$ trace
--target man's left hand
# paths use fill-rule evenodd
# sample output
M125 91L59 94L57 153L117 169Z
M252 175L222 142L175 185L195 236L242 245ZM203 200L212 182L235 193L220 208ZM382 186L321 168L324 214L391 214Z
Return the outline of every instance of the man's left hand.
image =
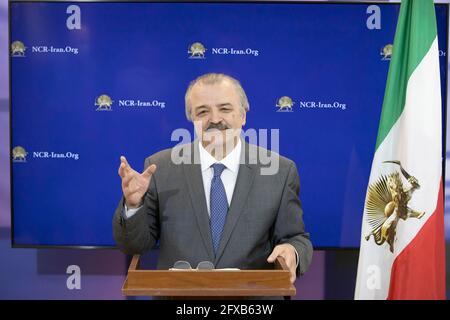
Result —
M289 269L291 275L290 279L291 283L294 283L296 278L296 256L294 247L290 244L285 243L287 244L281 244L276 246L267 260L269 263L273 263L276 259L278 256L283 257Z

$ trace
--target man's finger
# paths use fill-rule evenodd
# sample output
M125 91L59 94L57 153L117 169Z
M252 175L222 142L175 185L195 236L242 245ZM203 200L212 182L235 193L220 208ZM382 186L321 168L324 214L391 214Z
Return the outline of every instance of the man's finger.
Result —
M124 156L122 156L120 157L121 163L122 163L126 166L124 168L126 171L133 170L129 164L127 160Z
M156 170L156 165L154 164L150 165L142 174L143 176L147 178L151 176Z
M127 168L129 166L127 160L126 162L126 158L123 156L121 156L120 159L121 163L120 161L119 171L119 175L123 178L127 171L128 171Z
M296 278L295 269L294 271L290 270L291 274L290 278L290 282L293 284L295 282Z
M121 162L118 172L119 174L122 178L124 177L128 174L135 172L129 165L125 164L125 162Z
M296 258L295 254L289 245L280 245L280 251L278 256L283 257L288 268L290 272L290 279L291 283L294 283L296 279Z
M283 245L279 245L274 248L274 249L270 256L269 256L267 260L269 263L273 263L276 259L278 256L283 257L288 268L290 272L290 279L291 283L294 283L296 279L296 266L294 262L295 257L292 257L289 250L284 246Z
M118 169L118 175L122 178L124 178L125 174L125 164L122 162L121 162Z
M290 276L291 274L290 279L291 283L294 283L296 279L296 263L295 262L288 264L288 265L290 272Z

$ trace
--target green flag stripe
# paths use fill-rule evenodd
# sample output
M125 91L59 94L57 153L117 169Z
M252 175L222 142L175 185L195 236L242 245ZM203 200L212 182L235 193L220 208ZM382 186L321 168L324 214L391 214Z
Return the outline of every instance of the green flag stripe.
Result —
M377 140L376 149L380 146L394 124L400 116L404 108L406 93L408 79L427 53L437 35L435 11L433 0L402 0L393 47L393 51L389 69Z

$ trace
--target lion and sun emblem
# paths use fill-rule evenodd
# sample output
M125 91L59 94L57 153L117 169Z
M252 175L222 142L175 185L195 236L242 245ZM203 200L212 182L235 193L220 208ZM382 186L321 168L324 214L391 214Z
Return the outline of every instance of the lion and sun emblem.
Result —
M386 242L389 246L390 251L394 253L394 243L396 236L397 225L400 219L405 220L409 218L414 218L421 219L426 212L414 210L407 205L411 199L414 192L420 188L419 182L415 177L408 174L399 161L385 161L382 163L393 163L399 166L400 170L387 175L383 175L376 181L369 186L366 202L366 220L370 227L371 231L365 238L368 242L372 234L376 244L380 246ZM409 185L403 185L402 176L406 179Z

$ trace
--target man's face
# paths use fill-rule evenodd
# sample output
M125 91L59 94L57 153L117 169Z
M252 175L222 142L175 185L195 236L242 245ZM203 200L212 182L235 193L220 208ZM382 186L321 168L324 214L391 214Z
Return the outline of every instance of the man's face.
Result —
M242 112L241 103L238 93L233 83L226 79L221 82L216 84L207 84L197 83L192 89L189 97L191 108L191 117L194 123L196 133L203 143L204 146L216 147L228 147L231 143L231 147L234 147L235 138L239 136L243 125L245 124L246 118L245 112Z

